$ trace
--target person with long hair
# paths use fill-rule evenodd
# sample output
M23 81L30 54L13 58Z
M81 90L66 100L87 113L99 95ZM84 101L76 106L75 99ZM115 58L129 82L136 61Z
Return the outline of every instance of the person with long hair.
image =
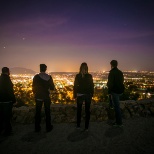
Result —
M88 66L85 62L81 64L79 72L75 77L73 91L73 95L76 100L77 104L77 128L80 128L81 120L81 115L83 102L85 102L85 130L88 131L90 118L90 108L91 102L94 92L94 86L93 79L92 75L88 73Z

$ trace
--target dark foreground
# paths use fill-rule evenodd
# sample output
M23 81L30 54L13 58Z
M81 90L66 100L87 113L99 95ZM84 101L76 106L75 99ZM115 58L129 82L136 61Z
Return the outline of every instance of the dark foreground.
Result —
M75 123L68 123L54 124L54 128L51 132L47 133L45 131L45 124L42 124L42 129L40 133L35 133L33 129L35 125L31 124L27 125L17 124L13 123L14 134L8 137L0 136L0 154L154 154L154 117L150 117L144 118L140 117L140 118L129 119L124 121L124 125L123 128L114 127L109 125L107 121L98 123L94 122L90 122L90 128L88 132L84 132L81 130L75 130Z

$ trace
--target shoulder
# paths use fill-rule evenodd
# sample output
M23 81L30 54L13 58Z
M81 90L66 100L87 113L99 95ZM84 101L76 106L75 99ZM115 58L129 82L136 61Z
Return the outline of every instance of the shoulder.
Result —
M47 75L49 76L49 80L53 80L52 76L51 75Z
M86 73L86 77L91 78L92 78L92 75L88 73L87 75Z
M121 70L117 69L117 70L120 74L124 74L123 73Z
M90 80L93 78L91 74L87 73L89 74L85 74L85 78L87 79L91 79Z
M78 78L82 75L78 73L78 75L77 73L75 77Z
M39 76L39 74L36 74L36 76L35 74L33 78L35 78Z
M9 75L2 74L1 77L1 79L6 80L6 81L11 80Z
M39 74L37 74L33 77L33 81L34 80L39 78Z
M45 73L44 75L49 78L51 78L53 77L49 74Z
M76 75L76 76L80 76L80 73L79 73L77 74Z
M87 74L91 77L92 77L92 74Z

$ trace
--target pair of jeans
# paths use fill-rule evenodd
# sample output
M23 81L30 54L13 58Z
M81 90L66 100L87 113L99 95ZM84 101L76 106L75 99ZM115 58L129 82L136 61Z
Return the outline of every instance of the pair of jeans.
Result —
M51 117L50 110L51 100L50 99L38 100L36 98L35 102L36 100L36 104L35 119L35 130L39 130L41 127L40 128L41 118L41 111L43 103L44 103L44 106L46 118L46 129L50 129L51 125Z
M0 131L5 131L3 132L7 134L11 133L12 129L11 122L12 113L12 109L13 105L12 102L0 102Z
M120 125L122 124L122 118L120 106L119 98L122 94L111 93L113 105L114 105L115 114L116 122L119 126Z
M77 99L77 127L80 127L81 119L81 115L83 102L85 102L85 129L88 129L89 127L90 114L90 110L91 100L92 99L91 95L87 94L83 94L85 95L78 96Z
M112 108L113 106L112 96L110 94L109 96L109 107Z

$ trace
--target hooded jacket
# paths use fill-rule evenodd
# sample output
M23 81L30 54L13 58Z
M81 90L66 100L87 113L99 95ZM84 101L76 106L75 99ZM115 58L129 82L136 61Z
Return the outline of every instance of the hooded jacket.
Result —
M16 101L15 94L14 96L13 84L9 76L10 75L4 74L2 73L0 77L0 102L10 102L15 103Z
M35 96L35 99L49 99L50 97L50 90L54 90L55 88L52 77L49 75L45 73L42 73L42 72L34 76L32 85L32 89Z

